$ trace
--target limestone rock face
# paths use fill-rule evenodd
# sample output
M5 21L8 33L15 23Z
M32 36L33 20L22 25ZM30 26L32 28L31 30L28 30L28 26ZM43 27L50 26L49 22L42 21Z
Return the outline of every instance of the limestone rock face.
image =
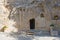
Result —
M1 3L0 8L0 14L1 12L0 17L1 21L3 21L3 25L4 24L8 23L9 20L15 20L13 21L17 23L14 24L14 27L18 28L18 31L23 30L30 30L30 21L31 19L35 19L35 29L38 30L43 30L41 29L45 30L49 30L50 25L51 23L56 24L58 26L60 22L59 23L60 19L60 8L59 4L60 0L3 0L1 1L0 2L1 2L0 5ZM59 18L58 21L56 21L54 19L54 15L58 15ZM42 14L43 12L44 16L45 17L41 17L40 14ZM57 22L57 24L55 23ZM2 19L1 20L1 18L2 18ZM1 24L2 24L2 23L1 22ZM58 28L57 27L57 29L58 29Z
M8 15L9 17L10 10L7 9L4 4L4 0L0 1L0 31L2 32L5 31L4 28L5 25L8 29L10 27L9 31L11 29L11 27L12 27L16 28L12 25L14 25L14 21L13 20L9 20ZM9 32L13 31L12 30L10 31ZM16 29L12 29L14 30ZM2 31L2 30L3 30L4 31Z

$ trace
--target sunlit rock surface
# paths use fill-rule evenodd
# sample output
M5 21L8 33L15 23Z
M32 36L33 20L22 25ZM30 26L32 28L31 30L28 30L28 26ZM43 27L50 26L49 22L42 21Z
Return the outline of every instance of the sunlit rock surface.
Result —
M5 1L1 1L0 4L0 31L3 32L2 30L5 30L3 31L9 33L13 30L17 30L16 29L14 26L15 23L14 20L9 20L8 15L9 17L9 12L7 8L5 8L3 4L4 2ZM3 29L4 26L8 27L6 28L8 29Z
M53 23L55 26L58 26L56 27L56 30L60 31L60 27L59 26L60 26L60 0L2 0L2 1L0 1L0 19L1 21L0 21L0 26L1 26L1 28L3 28L3 26L8 26L8 27L11 26L11 27L14 27L17 28L20 33L20 30L30 30L30 22L29 22L31 19L35 19L35 30L42 30L42 29L46 31L49 31L49 28L50 28L50 24ZM54 15L58 15L58 20L56 21L54 20ZM15 24L13 24L13 22L12 23L8 24L10 20L13 20L15 22ZM40 15L42 13L44 14L44 17L42 18L42 17L40 17ZM13 26L14 25L14 26Z
M9 34L0 32L0 40L60 40L60 38L58 37L53 37L41 36L42 37L39 36L30 35L32 36L23 35L15 36L16 35L13 36Z
M58 33L59 35L60 33L60 0L0 0L0 40L60 40L60 38L58 37L49 37L46 35L50 35L50 25L53 23L55 27L54 26L54 31L55 29ZM31 35L31 36L26 33L31 31L30 26L30 20L33 19L35 20L35 29L32 31L36 33L35 35ZM56 20L54 20L54 16L57 15L58 15L58 19ZM40 15L43 14L43 16ZM36 30L38 31L35 31Z

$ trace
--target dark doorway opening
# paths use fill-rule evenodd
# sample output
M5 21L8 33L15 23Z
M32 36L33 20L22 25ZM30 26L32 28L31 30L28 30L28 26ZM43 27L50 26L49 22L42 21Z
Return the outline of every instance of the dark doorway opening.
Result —
M35 29L35 19L30 19L30 29Z

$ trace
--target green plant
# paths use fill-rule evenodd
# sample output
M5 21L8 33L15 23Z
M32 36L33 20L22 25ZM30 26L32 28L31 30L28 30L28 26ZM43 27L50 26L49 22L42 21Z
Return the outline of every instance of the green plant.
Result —
M2 26L4 27L0 30L3 32L4 32L4 30L8 27L6 26Z
M54 24L51 24L50 27L54 27Z
M7 26L2 27L5 28L7 28Z

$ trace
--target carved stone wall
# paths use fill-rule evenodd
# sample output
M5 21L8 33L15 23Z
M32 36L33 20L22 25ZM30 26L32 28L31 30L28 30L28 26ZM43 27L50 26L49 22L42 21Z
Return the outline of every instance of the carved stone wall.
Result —
M7 4L10 4L10 5L8 5L8 8L7 9L12 6L13 8L16 8L16 11L15 12L11 14L12 16L11 16L11 19L13 19L16 23L15 25L18 28L19 32L20 30L30 30L30 23L29 22L30 19L34 18L35 19L35 28L36 30L40 30L41 29L41 30L49 30L50 24L53 23L57 25L60 26L59 24L60 24L60 19L58 19L58 21L52 19L54 19L54 15L58 15L59 17L60 18L60 9L59 8L60 8L60 6L59 5L57 6L55 4L59 4L59 1L56 1L56 0L45 0L45 1L39 2L38 3L35 1L35 4L36 6L32 6L34 4L34 1L32 5L31 3L33 0L5 0L5 2L7 2ZM5 12L4 12L4 15L9 15L10 10L6 10L4 9ZM44 14L44 18L41 18L40 15L42 13ZM17 6L22 6L22 5L25 5L22 7L17 8ZM59 27L56 28L58 29ZM22 8L21 10L20 8ZM6 11L8 12L6 13ZM28 5L30 5L28 6ZM42 5L44 5L42 6ZM11 8L11 9L13 9ZM30 4L29 3L30 3ZM41 3L41 4L40 4ZM28 4L28 5L27 5ZM39 4L39 5L38 5ZM3 7L4 8L4 7ZM5 13L6 13L6 14ZM8 13L8 14L7 14ZM0 14L1 15L1 14ZM8 17L8 16L7 17Z

